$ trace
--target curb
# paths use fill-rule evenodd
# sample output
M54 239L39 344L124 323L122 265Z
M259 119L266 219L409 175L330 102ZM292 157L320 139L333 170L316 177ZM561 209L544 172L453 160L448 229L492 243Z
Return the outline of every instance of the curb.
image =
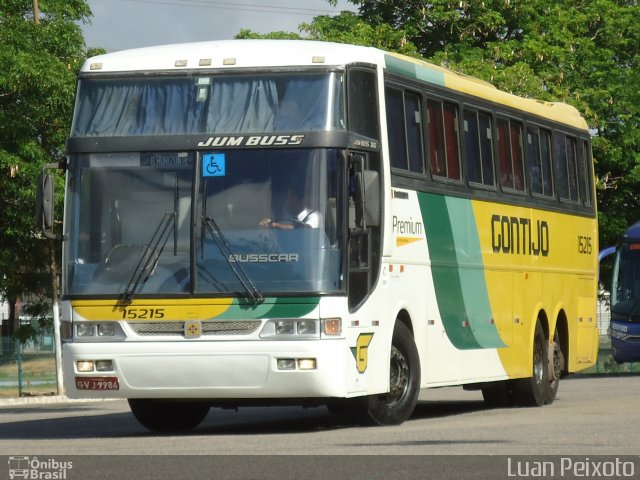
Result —
M8 398L0 398L0 408L14 406L38 405L57 404L71 404L94 403L109 401L115 401L121 399L71 399L63 395L45 395L41 396Z

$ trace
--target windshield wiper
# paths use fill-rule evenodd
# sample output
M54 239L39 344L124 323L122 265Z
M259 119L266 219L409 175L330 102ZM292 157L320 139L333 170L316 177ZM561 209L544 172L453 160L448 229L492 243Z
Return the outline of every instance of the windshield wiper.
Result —
M254 304L258 304L264 301L262 294L248 276L242 267L238 263L231 260L234 256L223 233L213 218L208 216L203 216L202 220L208 231L231 269L243 287L249 300Z
M124 291L122 297L123 303L131 303L138 287L144 284L152 274L173 230L175 230L175 213L165 213L161 219L157 227L140 258Z

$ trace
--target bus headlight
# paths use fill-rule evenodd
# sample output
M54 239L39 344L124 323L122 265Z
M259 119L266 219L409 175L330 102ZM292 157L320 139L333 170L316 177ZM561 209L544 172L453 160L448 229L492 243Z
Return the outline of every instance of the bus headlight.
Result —
M95 325L92 323L80 323L76 325L76 333L77 337L87 337L94 336L95 334Z
M123 341L126 337L124 331L118 322L74 322L75 331L75 335L74 339L77 341Z
M266 322L260 334L260 338L295 339L319 339L319 324L318 320L310 319L274 319Z

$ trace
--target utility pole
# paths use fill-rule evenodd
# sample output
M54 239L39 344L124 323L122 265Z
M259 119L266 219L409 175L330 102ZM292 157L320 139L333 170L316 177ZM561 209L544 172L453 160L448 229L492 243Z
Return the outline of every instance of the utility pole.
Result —
M33 4L34 22L37 24L41 23L40 22L40 16L38 0L33 0Z
M56 258L55 240L51 239L49 241L50 265L52 285L52 303L53 309L54 331L55 357L56 370L57 388L58 395L64 395L62 363L62 348L60 330L61 325L60 318L60 314L58 288L58 270Z

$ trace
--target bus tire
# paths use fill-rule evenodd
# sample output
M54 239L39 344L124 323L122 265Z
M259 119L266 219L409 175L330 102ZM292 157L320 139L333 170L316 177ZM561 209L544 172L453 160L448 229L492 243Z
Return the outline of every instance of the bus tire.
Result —
M549 387L545 401L545 404L552 404L556 397L559 386L560 380L563 374L565 366L565 361L564 354L561 348L561 338L558 329L556 328L551 346L549 372L550 374Z
M147 399L128 399L129 406L134 416L139 423L149 430L158 433L184 433L192 430L199 425L209 412L210 406L205 403L182 401Z
M513 394L516 405L521 406L540 406L544 405L547 399L550 386L548 351L548 342L545 337L543 329L539 322L537 322L534 335L533 344L533 363L532 374L530 377L514 380L513 387Z
M390 389L388 393L365 397L364 402L365 417L369 423L380 425L398 425L404 422L412 415L418 400L420 388L420 360L413 336L407 326L400 321L396 321L393 334L390 361Z

